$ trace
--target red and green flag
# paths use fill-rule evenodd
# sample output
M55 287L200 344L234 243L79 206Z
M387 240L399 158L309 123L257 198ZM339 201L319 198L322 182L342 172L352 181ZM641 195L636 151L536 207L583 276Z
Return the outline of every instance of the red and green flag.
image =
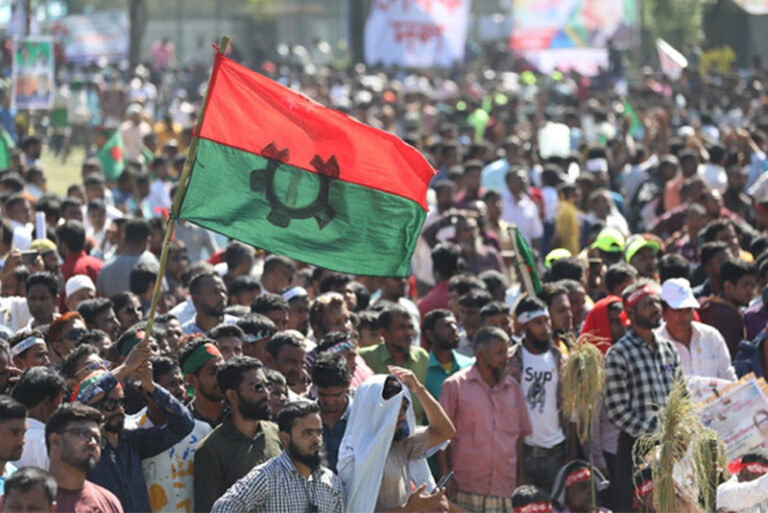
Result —
M368 275L405 276L426 214L426 191L434 171L421 154L395 136L363 124L342 113L325 107L217 54L209 88L194 166L179 214L180 218L275 253L336 271Z
M514 230L514 238L513 242L520 274L526 291L533 294L540 295L542 291L541 283L538 271L538 267L535 256L526 239L515 225Z
M123 173L124 167L124 148L122 136L119 130L116 130L98 153L97 156L101 162L103 171L108 180L115 180Z

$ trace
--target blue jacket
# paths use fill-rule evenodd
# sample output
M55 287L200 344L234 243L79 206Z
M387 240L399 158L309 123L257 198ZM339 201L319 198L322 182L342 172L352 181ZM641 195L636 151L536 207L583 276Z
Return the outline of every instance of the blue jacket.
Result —
M768 328L765 328L751 341L744 340L740 342L738 352L733 360L733 365L737 375L740 378L748 373L753 372L757 378L766 377L765 359L763 353L763 344L768 337Z
M87 476L88 480L105 488L114 493L121 503L125 512L147 512L151 511L147 488L142 469L142 460L159 454L173 446L190 433L194 427L194 421L186 407L163 388L157 385L151 399L168 413L167 424L160 426L123 430L120 434L117 449L108 443L102 448L100 461Z

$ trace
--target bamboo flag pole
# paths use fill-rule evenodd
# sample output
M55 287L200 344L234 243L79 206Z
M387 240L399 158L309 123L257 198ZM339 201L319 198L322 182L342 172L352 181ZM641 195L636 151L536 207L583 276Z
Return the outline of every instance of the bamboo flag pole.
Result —
M178 189L167 221L160 260L160 265L157 279L155 283L150 310L147 321L146 333L151 336L157 306L162 287L162 282L169 251L170 241L175 228L175 223L181 207L181 203L187 188L189 178L199 141L199 133L203 120L207 103L207 99L214 76L212 72L206 94L202 103L201 108L190 144L180 179ZM228 36L222 36L217 52L224 55L229 40Z

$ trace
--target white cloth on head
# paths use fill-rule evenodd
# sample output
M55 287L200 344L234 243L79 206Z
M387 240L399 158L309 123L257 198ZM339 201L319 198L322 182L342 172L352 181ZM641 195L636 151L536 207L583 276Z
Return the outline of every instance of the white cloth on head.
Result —
M372 513L375 509L388 452L394 436L403 396L413 405L409 390L404 385L401 392L387 400L383 400L382 393L387 375L374 375L358 387L349 417L346 431L340 445L337 468L346 493L346 510L361 513ZM428 490L433 490L436 486L427 465L426 459L420 459L409 463L409 475L418 487L426 481ZM416 423L412 408L408 408L406 422L411 434L415 433Z

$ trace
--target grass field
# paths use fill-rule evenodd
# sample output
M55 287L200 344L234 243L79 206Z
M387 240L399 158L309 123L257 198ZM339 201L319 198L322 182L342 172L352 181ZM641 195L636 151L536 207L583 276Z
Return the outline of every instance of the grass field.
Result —
M68 185L81 182L80 169L85 157L84 149L80 147L74 148L70 154L66 162L62 164L61 160L57 157L44 146L41 158L43 170L47 178L47 190L65 196Z

